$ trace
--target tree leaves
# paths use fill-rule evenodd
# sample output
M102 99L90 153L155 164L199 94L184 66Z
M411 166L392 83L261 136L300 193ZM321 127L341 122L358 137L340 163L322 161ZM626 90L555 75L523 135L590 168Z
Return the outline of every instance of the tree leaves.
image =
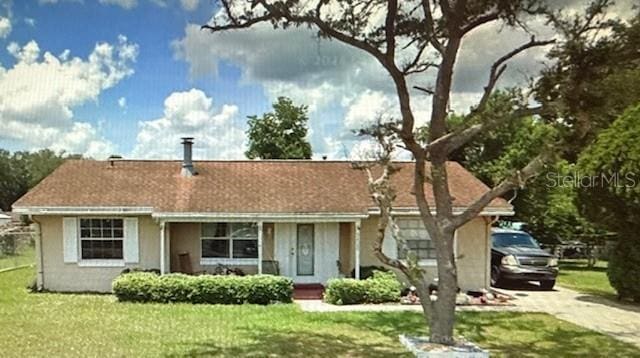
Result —
M637 235L640 219L640 141L640 105L629 109L621 116L607 129L601 132L594 144L587 149L580 157L578 167L583 176L598 178L594 185L579 188L580 209L589 218L615 232L624 232Z
M13 202L14 202L49 174L64 161L63 153L59 154L47 149L42 150L35 152L16 152L12 154L5 150L0 150L0 209L4 211L9 211Z
M274 112L265 113L262 117L253 116L249 116L249 127L247 134L249 141L249 148L245 154L250 159L260 158L263 159L310 159L312 154L311 146L307 139L307 125L308 119L306 106L295 106L290 98L283 97L279 97L276 103L273 104Z

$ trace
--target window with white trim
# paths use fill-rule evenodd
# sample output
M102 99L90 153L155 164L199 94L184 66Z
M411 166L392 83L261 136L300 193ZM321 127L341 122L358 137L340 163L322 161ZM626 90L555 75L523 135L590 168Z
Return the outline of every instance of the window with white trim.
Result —
M408 250L412 252L416 256L418 260L436 260L436 248L421 220L421 219L398 218L396 222L399 228L399 236L406 242L407 251L399 241L398 244L398 259L406 259Z
M203 259L258 259L258 228L256 223L203 223L201 226L201 255Z
M106 259L123 260L123 253L124 231L123 219L109 218L81 218L79 223L80 229L80 252L82 260Z

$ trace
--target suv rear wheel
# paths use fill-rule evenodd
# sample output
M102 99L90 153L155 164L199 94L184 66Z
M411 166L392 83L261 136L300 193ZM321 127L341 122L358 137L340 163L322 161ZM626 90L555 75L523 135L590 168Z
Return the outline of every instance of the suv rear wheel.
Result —
M543 281L540 281L540 287L544 290L552 290L554 286L556 281L554 280L547 280Z
M502 285L503 281L500 277L500 271L498 267L499 266L492 266L491 273L491 281L490 279L491 286L495 287L499 287Z

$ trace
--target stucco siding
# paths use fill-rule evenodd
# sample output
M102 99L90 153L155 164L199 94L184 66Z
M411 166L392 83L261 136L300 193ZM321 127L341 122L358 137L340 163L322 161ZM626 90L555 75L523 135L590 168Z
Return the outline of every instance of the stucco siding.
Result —
M37 216L42 236L42 256L43 288L53 291L84 291L107 292L111 291L111 281L126 267L148 269L159 269L160 245L160 226L149 216L138 216L139 263L135 264L127 264L123 267L83 267L75 263L65 263L63 257L63 229L62 216ZM460 287L464 290L484 288L489 286L490 236L488 222L483 218L476 218L458 230L456 252ZM337 260L343 265L343 274L351 271L355 262L355 255L354 225L349 223L317 223L316 227L317 243L317 264L324 263L323 267L318 267L319 273L317 278L323 282L330 277L338 277ZM180 271L178 255L188 251L194 272L213 271L216 265L201 266L200 223L170 223L168 231L167 247L170 264L166 266L173 272ZM263 260L279 260L281 274L290 274L291 266L289 262L291 248L289 242L290 236L295 234L295 224L264 224ZM361 266L381 265L373 250L376 234L378 217L374 216L362 221L360 257ZM383 251L393 258L397 256L397 248L394 240L385 240ZM429 280L433 280L437 275L436 266L424 266ZM257 265L237 266L248 274L257 273ZM290 226L291 230L282 230Z
M95 292L110 292L112 280L126 268L159 269L159 227L150 216L138 216L138 224L139 262L135 264L127 264L123 267L82 267L75 263L65 263L63 259L63 233L62 216L39 216L35 218L40 224L42 239L42 256L43 288L51 291L82 292L86 291Z
M484 218L478 217L465 225L458 230L456 249L459 287L464 290L474 290L489 287L489 261L488 257L489 239L489 227ZM361 246L361 266L383 266L374 253L378 217L371 217L362 221ZM397 249L394 240L386 238L383 247L383 251L392 257L396 257ZM430 282L437 277L437 270L435 266L422 266Z
M459 286L465 290L475 290L483 288L488 288L490 284L490 271L489 267L490 261L489 255L490 243L490 227L485 218L478 217L465 225L458 230L457 237L457 265Z

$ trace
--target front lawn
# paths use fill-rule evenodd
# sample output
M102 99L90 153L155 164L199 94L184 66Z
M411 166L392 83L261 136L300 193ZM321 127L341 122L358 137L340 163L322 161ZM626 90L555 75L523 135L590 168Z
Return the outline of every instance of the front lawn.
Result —
M587 267L587 260L560 260L558 285L584 293L612 299L616 299L616 292L609 282L607 275L607 261L598 261L595 267L591 268Z
M285 356L291 357L324 356L408 356L398 342L399 333L424 334L422 316L416 313L304 313L294 305L254 306L220 306L177 304L141 304L119 303L111 295L29 294L24 288L34 274L32 268L0 273L0 357L43 356ZM532 357L537 356L639 356L640 350L630 345L543 314L501 313L469 313L459 313L458 332L492 351L492 356Z

